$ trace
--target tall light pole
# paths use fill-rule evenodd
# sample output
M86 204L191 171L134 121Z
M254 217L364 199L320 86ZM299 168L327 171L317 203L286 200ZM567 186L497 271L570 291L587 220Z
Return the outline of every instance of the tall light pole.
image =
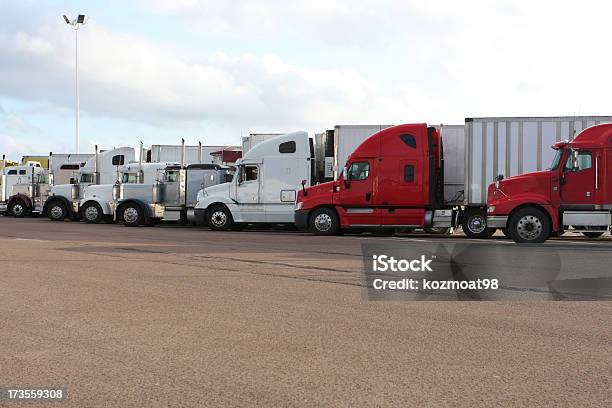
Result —
M78 30L81 26L85 24L87 18L84 14L79 14L76 18L71 20L64 14L62 17L67 24L75 31L75 75L76 109L76 153L79 154L79 87L78 64Z

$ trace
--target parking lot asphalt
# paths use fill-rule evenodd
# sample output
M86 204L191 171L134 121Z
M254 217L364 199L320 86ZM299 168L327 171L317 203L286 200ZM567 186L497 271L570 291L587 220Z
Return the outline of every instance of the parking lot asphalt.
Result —
M611 406L612 301L420 302L371 302L361 296L361 245L366 242L418 245L468 241L460 235L449 237L426 235L380 237L371 235L328 237L285 231L214 232L204 229L173 226L130 228L114 225L87 225L83 223L0 217L0 387L65 387L69 398L55 406L182 406L526 406ZM599 257L584 256L584 262L609 265L612 239L588 240L569 236L550 242L573 247L577 262L582 262L576 246L601 248ZM514 243L502 239L482 240L482 244L503 247Z

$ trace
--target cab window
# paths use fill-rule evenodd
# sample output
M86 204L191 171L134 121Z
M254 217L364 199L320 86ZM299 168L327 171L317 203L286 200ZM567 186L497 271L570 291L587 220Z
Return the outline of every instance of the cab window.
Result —
M347 180L366 180L369 176L369 162L353 162L349 168L347 174Z
M17 175L17 170L9 170L8 173L8 175Z
M80 182L83 183L92 183L93 181L93 175L91 174L81 174L80 178Z
M581 151L572 151L566 162L565 171L580 171L592 168L592 159L591 152Z
M179 172L177 171L167 171L165 174L165 181L168 182L177 182L179 178Z
M258 179L258 167L256 166L245 166L243 172L243 181L254 181Z
M123 173L122 176L122 183L136 183L136 178L137 174L135 173Z
M19 170L19 174L22 175L26 175L26 170Z

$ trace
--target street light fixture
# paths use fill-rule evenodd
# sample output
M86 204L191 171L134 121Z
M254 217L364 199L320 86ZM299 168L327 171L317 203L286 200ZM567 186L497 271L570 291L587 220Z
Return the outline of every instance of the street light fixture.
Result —
M64 20L75 32L75 76L76 108L76 153L79 153L79 88L78 65L78 29L87 22L87 18L84 14L79 14L76 18L70 19L64 14L62 16Z

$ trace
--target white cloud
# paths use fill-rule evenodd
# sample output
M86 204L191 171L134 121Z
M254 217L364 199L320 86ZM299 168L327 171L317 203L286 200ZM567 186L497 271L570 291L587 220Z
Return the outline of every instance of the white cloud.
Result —
M465 116L591 114L611 114L612 108L608 95L609 69L612 59L607 52L608 17L612 8L608 3L548 1L521 2L511 1L380 1L314 0L301 2L180 0L140 2L141 7L166 15L168 19L186 19L194 29L192 42L163 45L142 35L133 35L93 17L79 34L80 50L81 107L84 117L109 118L131 121L174 131L205 128L219 130L215 143L234 138L237 131L298 130L321 131L339 123L392 123L416 121L460 123ZM37 112L72 118L75 33L60 26L56 16L38 19L36 25L19 27L0 24L0 96L28 101ZM281 35L291 36L291 43L265 51L229 51L222 39L228 37L273 44ZM218 52L203 53L197 46L198 37L212 35L219 39ZM339 56L327 64L321 55ZM305 43L305 54L295 57ZM133 15L132 19L145 19L147 15Z

